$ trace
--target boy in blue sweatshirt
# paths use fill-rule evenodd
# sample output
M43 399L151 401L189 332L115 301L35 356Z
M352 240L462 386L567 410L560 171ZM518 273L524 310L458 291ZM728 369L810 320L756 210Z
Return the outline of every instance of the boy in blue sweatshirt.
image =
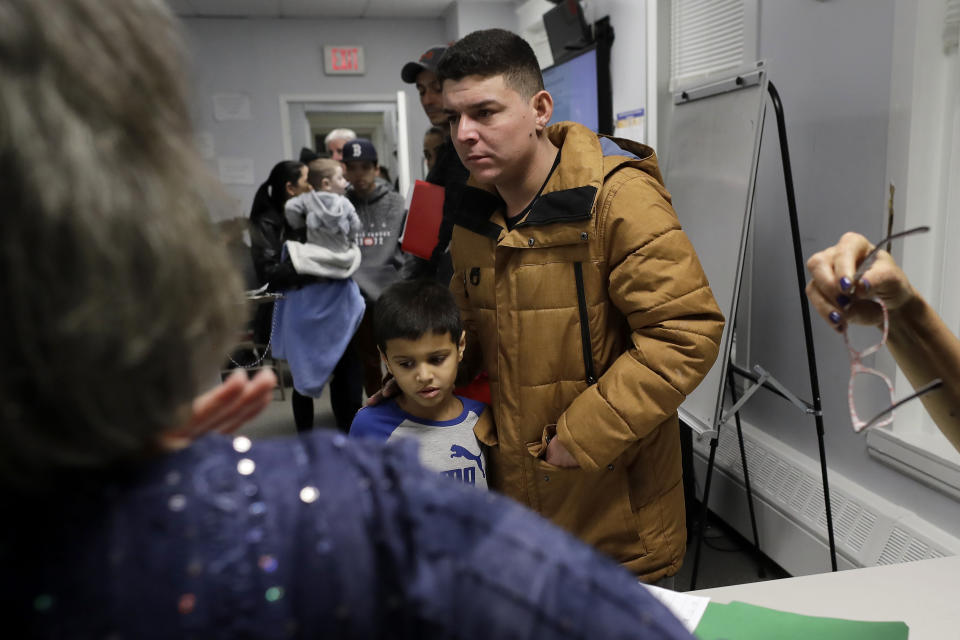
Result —
M374 310L374 333L381 357L388 371L395 379L401 393L376 405L360 409L352 424L349 436L387 441L410 437L419 441L420 459L424 466L468 484L487 488L487 469L482 441L488 445L495 444L490 413L482 403L455 395L453 391L465 343L458 307L448 289L436 281L401 281L384 290Z

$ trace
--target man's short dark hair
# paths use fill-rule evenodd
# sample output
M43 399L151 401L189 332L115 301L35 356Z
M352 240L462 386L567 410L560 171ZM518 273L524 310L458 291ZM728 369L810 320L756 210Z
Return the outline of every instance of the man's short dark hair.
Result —
M455 344L459 343L462 332L462 328L459 309L448 288L433 280L413 280L398 282L387 288L376 301L373 318L374 334L378 346L382 352L386 353L386 341L393 339L400 338L415 340L428 333L441 334L448 334Z
M501 29L488 29L472 32L449 47L438 64L437 75L441 83L445 80L460 80L466 76L475 75L485 78L504 74L506 84L525 98L529 98L544 88L540 67L533 49L523 38L509 31Z

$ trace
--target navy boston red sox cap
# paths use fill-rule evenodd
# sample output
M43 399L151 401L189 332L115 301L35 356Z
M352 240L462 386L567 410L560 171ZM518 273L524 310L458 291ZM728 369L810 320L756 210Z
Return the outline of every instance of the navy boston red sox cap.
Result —
M346 142L342 151L342 160L344 163L352 161L367 161L375 163L378 162L378 157L377 152L373 144L369 139L361 138L356 139Z

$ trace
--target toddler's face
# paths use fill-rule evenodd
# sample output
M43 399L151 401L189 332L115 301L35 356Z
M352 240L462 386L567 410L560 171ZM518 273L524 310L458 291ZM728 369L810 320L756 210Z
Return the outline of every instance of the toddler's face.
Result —
M343 167L337 167L333 176L333 177L325 180L326 188L327 191L341 195L345 193L348 183L343 174Z
M402 409L415 416L430 419L447 419L436 417L448 411L451 402L456 403L453 390L459 364L462 359L465 345L465 334L461 335L459 342L454 342L449 333L431 333L423 334L419 339L396 338L386 341L386 353L381 354L390 372L394 377L403 394L398 401Z

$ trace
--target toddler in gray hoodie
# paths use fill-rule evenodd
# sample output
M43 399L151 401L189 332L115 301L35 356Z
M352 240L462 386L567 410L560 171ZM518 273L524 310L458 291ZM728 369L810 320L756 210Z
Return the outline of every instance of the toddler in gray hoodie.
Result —
M288 224L295 230L306 228L306 243L287 241L286 248L297 273L340 279L352 276L360 264L360 249L355 239L361 228L361 223L354 206L344 195L347 186L341 163L331 159L316 159L310 163L311 174L316 173L317 189L286 200L285 213Z
M310 170L320 172L319 189L288 199L285 204L285 218L293 229L306 229L306 243L289 240L284 244L284 249L298 273L319 276L317 280L284 292L284 297L275 304L273 319L272 350L274 356L288 360L295 390L303 396L319 397L347 348L364 314L365 304L357 284L351 277L359 267L361 256L356 237L361 225L353 204L343 195L346 185L340 164L336 161L316 159L310 163ZM360 401L358 390L357 405Z

